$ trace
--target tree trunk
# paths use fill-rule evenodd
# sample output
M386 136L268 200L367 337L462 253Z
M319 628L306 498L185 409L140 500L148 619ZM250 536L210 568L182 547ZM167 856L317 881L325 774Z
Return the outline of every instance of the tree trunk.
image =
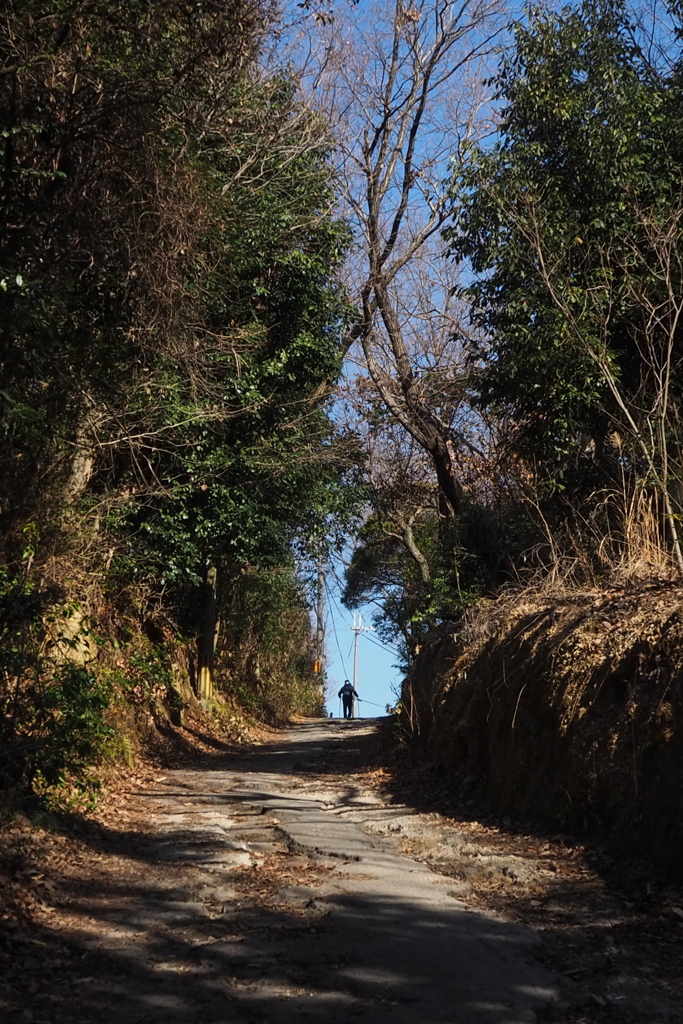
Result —
M438 436L430 451L440 489L452 514L457 517L462 509L463 500L462 491L456 475L455 452L451 440Z
M323 664L324 666L324 565L322 553L318 554L317 571L317 591L316 614L316 624L315 673L317 674L321 689L324 687Z
M405 546L419 568L421 579L424 584L429 584L431 580L430 570L428 561L416 543L412 529L412 520L401 523L402 533Z
M214 658L218 635L217 600L217 569L214 565L206 568L205 581L201 593L201 622L198 643L198 698L205 700L212 699L214 692Z

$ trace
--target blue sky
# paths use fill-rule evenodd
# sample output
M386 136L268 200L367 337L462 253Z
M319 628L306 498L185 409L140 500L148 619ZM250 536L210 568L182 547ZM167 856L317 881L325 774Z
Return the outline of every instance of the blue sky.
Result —
M373 632L360 634L358 644L358 679L357 690L361 699L360 713L363 717L384 716L386 704L395 705L403 674L395 666L399 659L397 652L384 646ZM354 636L351 626L354 614L341 604L339 580L334 572L328 572L326 577L325 600L325 645L327 657L326 665L328 681L326 693L326 708L336 716L339 711L338 691L346 678L353 680L353 648ZM363 624L369 627L372 623L373 606L366 605L360 609L363 616Z

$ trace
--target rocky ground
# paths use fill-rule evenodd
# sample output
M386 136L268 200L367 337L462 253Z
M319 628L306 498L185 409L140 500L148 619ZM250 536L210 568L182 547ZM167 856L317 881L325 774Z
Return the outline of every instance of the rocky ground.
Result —
M514 1024L535 1020L566 1024L683 1022L683 895L656 878L645 864L621 864L564 837L527 834L513 822L463 819L432 787L384 755L368 723L306 722L238 761L219 755L164 773L143 772L99 817L59 836L20 820L1 832L0 1017L9 1024L47 1024L194 1021L278 1024L295 1020L429 1022Z

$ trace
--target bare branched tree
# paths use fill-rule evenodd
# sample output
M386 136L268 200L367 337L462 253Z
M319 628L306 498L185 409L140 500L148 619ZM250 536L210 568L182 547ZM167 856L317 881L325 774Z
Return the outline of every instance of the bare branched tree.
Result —
M504 30L503 0L420 0L414 3L397 1L360 12L350 8L326 28L324 60L314 85L321 104L334 111L342 158L341 172L346 208L355 230L355 243L347 269L349 292L359 312L345 339L347 353L371 379L384 406L431 459L446 513L459 513L463 498L458 468L459 452L477 450L480 427L466 405L461 342L470 333L463 307L453 296L453 269L442 261L440 232L445 219L447 187L445 181L450 157L490 128L490 107L484 86L485 68Z

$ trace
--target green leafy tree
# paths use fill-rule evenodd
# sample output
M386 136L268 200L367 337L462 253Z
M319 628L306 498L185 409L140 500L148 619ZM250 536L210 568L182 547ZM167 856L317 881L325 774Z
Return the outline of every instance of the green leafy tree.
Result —
M181 588L199 583L205 611L200 615L202 666L211 664L220 596L245 566L276 568L291 561L291 546L318 508L323 515L343 474L329 419L320 405L340 370L340 334L347 310L332 276L348 238L344 224L333 219L327 137L315 119L298 109L291 83L277 80L264 87L237 90L224 112L221 130L207 131L194 152L192 166L208 215L194 242L194 258L183 284L188 299L180 316L195 339L191 365L159 359L145 391L125 412L132 424L126 433L145 437L144 466L122 459L118 492L124 479L131 494L123 511L116 503L112 515L119 529L129 534L138 567Z
M3 151L0 202L1 399L6 411L2 464L5 483L1 524L8 557L12 557L21 525L41 509L44 521L88 487L95 449L121 429L123 397L146 386L145 367L171 346L178 357L185 342L174 328L178 270L196 197L178 156L187 140L202 130L205 109L243 78L244 64L257 50L267 12L256 2L161 0L152 4L134 0L63 2L32 1L6 4L0 36L0 122Z
M271 573L299 593L292 545L346 504L340 496L351 468L324 406L341 364L340 339L348 310L332 276L349 238L345 225L335 219L329 132L321 119L300 103L293 79L285 73L268 80L255 60L275 13L268 2L209 0L84 0L78 3L9 3L0 33L0 111L4 152L0 188L0 294L2 342L0 399L5 409L0 531L10 579L16 578L23 551L23 523L35 522L41 541L24 567L29 587L40 578L40 593L108 602L106 611L125 633L157 612L199 639L199 672L209 696L216 643L244 578ZM250 605L255 616L275 623L281 613L280 590L263 585L264 600ZM244 637L260 635L254 621L244 625ZM39 635L49 600L33 622ZM45 681L61 692L57 669Z
M682 391L680 305L683 239L681 235L683 131L678 76L656 72L646 58L621 3L592 0L556 14L535 6L517 28L515 51L504 60L496 83L502 107L499 138L490 148L475 147L455 172L449 240L455 257L468 264L475 278L466 291L475 311L473 317L486 340L475 353L484 366L479 381L479 402L512 418L518 447L532 471L580 507L593 492L620 489L627 503L638 493L653 493L677 560L682 565L678 534Z

